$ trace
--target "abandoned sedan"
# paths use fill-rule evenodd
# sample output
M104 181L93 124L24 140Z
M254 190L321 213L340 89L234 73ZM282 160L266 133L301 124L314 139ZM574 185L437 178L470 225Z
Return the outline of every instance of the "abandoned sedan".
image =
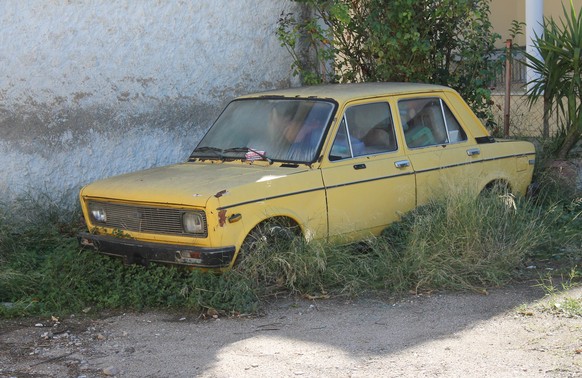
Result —
M494 140L458 94L448 87L421 84L369 83L319 86L281 90L245 96L231 101L185 162L105 179L84 187L80 194L82 208L89 231L80 235L81 244L102 253L123 257L127 263L152 261L204 268L228 269L245 253L252 253L255 240L267 241L292 234L305 239L351 242L377 235L405 212L455 188L467 188L476 194L499 183L517 195L524 195L531 181L535 158L534 145L522 141Z

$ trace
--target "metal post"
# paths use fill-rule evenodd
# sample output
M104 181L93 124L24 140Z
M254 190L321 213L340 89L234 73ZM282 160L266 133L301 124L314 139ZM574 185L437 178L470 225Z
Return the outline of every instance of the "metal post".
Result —
M507 39L506 44L505 74L505 91L504 114L504 137L507 138L509 137L510 111L511 87L511 81L512 49L512 39Z

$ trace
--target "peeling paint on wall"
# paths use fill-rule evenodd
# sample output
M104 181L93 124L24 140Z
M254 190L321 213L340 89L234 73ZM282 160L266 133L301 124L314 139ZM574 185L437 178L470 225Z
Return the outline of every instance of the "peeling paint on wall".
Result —
M5 0L0 3L0 148L0 202L11 201L19 196L41 194L75 203L78 190L84 184L103 177L153 166L184 161L228 100L245 93L294 85L290 76L291 59L275 37L276 23L281 13L293 11L296 6L291 0L183 1L38 0L34 1Z

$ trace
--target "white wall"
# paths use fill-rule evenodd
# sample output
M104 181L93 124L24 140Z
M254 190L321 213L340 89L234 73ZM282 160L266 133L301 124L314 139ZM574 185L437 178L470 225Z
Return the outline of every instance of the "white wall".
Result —
M46 195L73 204L81 185L106 176L185 160L226 101L239 94L297 84L290 76L291 57L279 44L275 34L277 20L282 11L296 11L297 4L289 0L140 0L1 0L0 5L0 202L11 201L20 196Z

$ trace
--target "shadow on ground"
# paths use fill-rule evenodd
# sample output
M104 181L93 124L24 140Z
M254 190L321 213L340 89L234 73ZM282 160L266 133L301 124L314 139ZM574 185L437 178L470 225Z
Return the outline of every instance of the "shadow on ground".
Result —
M529 360L535 339L518 340L530 332L546 332L541 325L531 325L534 329L528 330L530 320L515 309L542 299L545 293L532 282L493 290L487 295L471 293L453 293L406 297L396 302L370 297L353 300L277 300L270 304L264 316L258 317L201 320L186 314L151 312L139 314L125 314L98 320L63 319L56 328L47 321L44 327L35 327L34 321L26 319L0 333L0 377L80 376L89 377L115 376L126 377L218 377L241 376L265 377L280 376L315 376L404 375L425 373L454 375L496 363L515 375L511 369L520 364L511 353L528 353ZM489 359L478 364L475 355Z

